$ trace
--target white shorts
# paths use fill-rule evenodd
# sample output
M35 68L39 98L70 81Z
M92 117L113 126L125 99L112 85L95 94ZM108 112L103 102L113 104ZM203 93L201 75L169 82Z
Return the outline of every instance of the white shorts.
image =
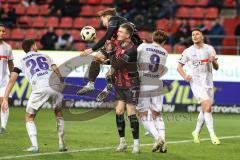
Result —
M0 80L0 97L4 97L5 90L7 86L8 83L6 82L8 82L5 77L1 82Z
M196 85L191 85L191 89L193 93L194 97L195 96L199 103L202 103L203 101L210 100L213 104L214 100L214 89L212 88L207 88Z
M5 93L6 86L0 86L0 97L4 97L4 93Z
M140 112L147 112L150 108L155 111L158 112L162 112L163 106L163 95L160 95L159 97L159 93L155 92L148 92L148 96L146 93L143 95L141 95L141 91L138 99L137 111L138 110Z
M54 109L57 107L62 107L62 105L63 95L60 93L56 91L50 87L43 87L43 88L36 90L32 91L32 92L27 103L27 105L26 112L30 114L36 114L38 110L42 107L42 105L50 99L52 99L53 110Z

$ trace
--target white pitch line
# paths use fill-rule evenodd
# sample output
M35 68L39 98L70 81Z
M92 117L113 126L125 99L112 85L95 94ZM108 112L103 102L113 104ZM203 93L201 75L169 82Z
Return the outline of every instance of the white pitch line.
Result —
M70 153L85 152L99 151L104 150L108 150L115 149L115 147L101 147L99 148L87 148L74 150L70 150L66 152L47 152L43 153L29 154L14 156L10 156L0 157L0 160L15 159L20 158L35 157L47 155L51 155L62 154ZM187 140L173 141L168 141L167 144L175 144L186 143L193 142L193 140L191 139ZM240 135L235 135L237 136L229 136L219 137L219 139L231 139L240 138ZM142 147L147 146L151 146L154 144L141 144ZM203 141L207 141L211 139L209 138L204 138L200 140ZM130 147L132 147L131 145Z

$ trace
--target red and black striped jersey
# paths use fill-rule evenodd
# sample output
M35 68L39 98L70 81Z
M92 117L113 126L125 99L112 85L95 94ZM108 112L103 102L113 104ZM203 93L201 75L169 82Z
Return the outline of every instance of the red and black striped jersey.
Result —
M127 89L133 87L139 86L139 76L137 66L137 48L132 44L131 44L127 47L123 49L119 44L120 43L115 43L117 44L117 48L112 60L111 64L112 66L115 70L115 87L120 88Z

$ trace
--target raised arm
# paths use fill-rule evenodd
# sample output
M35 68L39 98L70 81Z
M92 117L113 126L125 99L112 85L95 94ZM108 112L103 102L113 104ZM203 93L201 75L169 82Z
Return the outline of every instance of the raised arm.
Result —
M116 20L111 20L110 19L108 28L104 36L91 48L85 50L83 54L84 55L88 55L92 53L94 51L96 51L103 47L104 45L107 40L111 40L112 36L113 38L114 33L116 33L118 29L118 21Z
M56 64L52 64L51 67L56 75L58 76L62 83L64 81L59 69L58 68Z
M65 87L64 80L64 78L61 73L59 69L56 64L52 64L51 67L53 70L55 74L56 74L60 81L59 87L55 88L54 88L57 92L61 92L62 93Z
M95 51L99 49L104 46L104 45L107 40L111 40L112 37L117 30L119 28L116 26L111 26L113 27L109 27L107 30L105 35L92 47L92 50Z

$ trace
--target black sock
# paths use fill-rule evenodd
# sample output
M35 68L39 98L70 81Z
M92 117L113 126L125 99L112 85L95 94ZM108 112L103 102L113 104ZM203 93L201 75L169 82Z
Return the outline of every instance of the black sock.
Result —
M132 115L128 117L130 121L130 125L132 130L132 134L134 139L139 139L139 122L135 113L134 115Z
M96 61L92 61L90 66L89 73L89 81L94 82L95 82L96 79L100 71L100 63Z
M112 75L107 75L106 78L106 83L108 84L112 84L113 82L113 80Z
M125 122L124 115L116 115L116 121L118 132L120 137L125 137Z
M113 83L113 75L107 75L106 78L106 82L107 90L110 91L111 91Z

